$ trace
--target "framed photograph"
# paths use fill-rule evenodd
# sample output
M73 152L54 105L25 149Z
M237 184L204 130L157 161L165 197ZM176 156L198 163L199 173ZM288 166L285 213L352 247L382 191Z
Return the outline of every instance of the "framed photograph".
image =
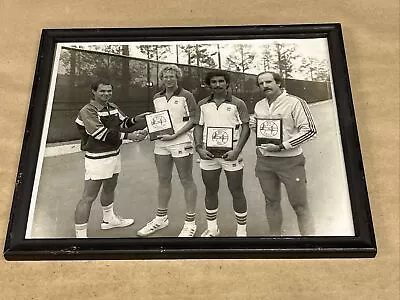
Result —
M211 127L207 127L206 148L209 151L216 157L220 157L228 151L233 150L233 128L225 127L213 127L209 126Z
M160 136L166 134L170 134L170 135L174 134L174 131L170 115L168 110L164 110L162 111L150 114L145 116L146 120L147 127L149 132L149 137L151 141L153 141L160 138Z
M251 258L351 258L374 257L377 251L340 24L316 24L200 27L146 28L43 29L41 38L29 109L4 250L6 260L172 259ZM230 155L226 160L206 158L201 144L218 148L222 140L229 143ZM262 149L256 139L277 139L269 149ZM155 133L165 131L171 134L168 140L153 141ZM216 129L211 127L232 127L233 131ZM203 129L211 126L208 135Z

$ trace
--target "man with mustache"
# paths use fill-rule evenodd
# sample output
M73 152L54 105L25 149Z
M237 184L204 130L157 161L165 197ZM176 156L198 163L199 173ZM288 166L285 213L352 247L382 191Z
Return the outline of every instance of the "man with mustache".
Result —
M284 184L287 192L289 201L297 216L299 230L302 235L314 235L314 227L306 193L306 183L305 160L302 150L301 145L312 138L316 133L316 127L308 105L303 99L287 94L282 88L282 79L279 74L272 72L262 72L257 77L257 84L264 93L266 97L255 104L254 117L250 117L250 128L256 130L256 118L273 119L282 119L283 142L278 145L270 143L258 146L256 151L257 159L255 173L258 178L266 203L265 209L271 235L282 235L282 217L280 184Z
M196 127L194 132L195 138L195 147L201 159L200 164L203 182L206 188L205 203L207 223L207 229L202 233L201 237L217 237L220 233L217 221L219 181L222 168L225 172L228 186L233 198L233 206L236 218L237 224L236 236L247 236L246 223L247 225L247 203L243 189L243 159L240 154L244 146L248 139L250 132L248 124L249 117L246 105L242 100L232 95L228 90L230 82L230 76L226 71L214 70L207 73L205 81L212 91L210 96L200 101L195 120ZM222 157L217 157L206 149L207 139L207 129L210 127L221 127L233 131L233 149L223 154Z
M81 136L81 150L85 151L85 178L84 189L82 197L78 203L75 212L75 230L77 238L87 238L87 225L92 205L102 187L102 191L100 197L100 201L102 206L103 218L100 228L104 230L129 226L135 222L132 218L125 219L118 216L114 213L114 193L117 183L121 167L120 147L123 139L129 139L135 141L142 141L147 135L147 130L139 130L132 132L122 132L128 130L138 122L144 120L144 116L149 113L140 114L134 117L127 117L114 103L110 102L112 97L113 87L109 81L105 79L101 79L94 82L91 86L91 91L93 95L93 99L81 109L75 121Z

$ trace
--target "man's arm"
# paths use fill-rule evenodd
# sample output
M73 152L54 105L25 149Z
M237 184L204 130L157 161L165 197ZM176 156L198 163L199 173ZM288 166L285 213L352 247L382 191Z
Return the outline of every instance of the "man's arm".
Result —
M250 135L249 120L249 116L247 107L244 101L240 100L237 105L238 115L238 116L240 120L242 129L239 138L238 142L234 150L229 151L221 157L227 160L236 160L241 152L248 139Z
M248 123L244 123L243 125L242 123L242 131L241 131L237 145L234 149L229 151L225 153L222 157L226 160L232 161L237 159L240 153L242 152L243 148L247 141L250 135L250 130L249 125Z
M203 143L203 132L204 128L203 125L197 125L199 124L195 125L194 132L195 148L201 158L205 160L210 160L214 158L214 155L207 150L206 149L204 144Z
M295 105L292 112L292 116L294 120L295 126L298 130L297 134L288 140L283 142L284 149L289 149L294 148L305 142L309 141L312 137L316 135L317 131L315 123L311 114L311 112L307 104L304 100L300 99Z
M196 124L194 128L194 139L195 149L202 148L203 146L203 131L204 129L202 125L200 125Z
M250 135L250 130L249 125L248 123L244 123L243 125L242 123L242 130L239 138L238 143L234 150L236 150L239 154L243 149L243 148L247 141Z

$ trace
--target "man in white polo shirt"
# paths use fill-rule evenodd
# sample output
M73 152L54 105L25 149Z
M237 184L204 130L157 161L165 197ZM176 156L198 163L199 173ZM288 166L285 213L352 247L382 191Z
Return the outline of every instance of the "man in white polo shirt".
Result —
M220 233L217 222L218 200L219 181L222 168L225 172L229 189L233 198L233 206L237 223L236 236L247 236L246 223L247 225L247 203L243 188L243 159L240 154L244 146L248 139L250 132L248 124L249 117L246 105L242 100L232 95L228 90L230 79L229 73L221 70L214 70L207 73L205 80L206 84L211 88L212 94L199 102L199 108L196 114L195 141L196 149L201 159L200 166L202 173L202 178L206 189L205 202L207 222L207 229L202 233L201 237L217 237ZM216 130L213 137L220 139L226 139L227 132L232 131L233 146L232 149L227 151L220 156L213 153L207 145L207 135L208 129L212 130Z
M307 199L306 190L306 183L305 160L302 150L301 145L312 138L316 133L316 126L307 103L302 99L288 94L282 90L282 80L279 74L272 72L262 72L257 77L257 84L266 97L255 104L254 117L250 117L250 128L256 130L256 118L282 120L282 130L283 136L282 143L278 145L272 143L264 144L256 148L257 158L255 172L265 197L266 207L266 213L271 235L282 235L282 225L281 194L280 186L282 182L285 185L289 201L297 216L300 233L304 235L314 235L314 226Z
M138 236L145 237L169 225L168 212L168 207L172 191L171 183L173 166L175 165L183 188L186 205L185 221L182 230L177 237L193 237L196 232L195 214L197 194L197 189L192 176L193 156L193 140L191 131L196 108L196 103L192 93L182 88L179 84L182 78L182 71L175 65L168 64L161 67L158 75L164 88L153 96L154 112L168 111L170 115L172 125L174 130L174 134L165 134L155 141L154 154L158 177L158 205L155 217L137 232Z

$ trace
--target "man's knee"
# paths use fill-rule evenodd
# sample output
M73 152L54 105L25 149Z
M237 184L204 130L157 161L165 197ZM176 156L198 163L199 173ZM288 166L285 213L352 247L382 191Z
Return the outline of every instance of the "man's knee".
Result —
M188 176L189 177L180 178L181 183L182 185L185 189L188 188L192 188L194 186L194 182L192 177Z
M306 204L299 204L293 205L293 208L296 214L296 215L300 216L307 215L309 213L309 209L308 204L304 203Z
M170 185L172 178L172 176L170 175L160 175L158 176L159 184L163 186L164 185Z
M233 198L235 199L239 199L244 198L244 193L243 188L239 186L240 187L235 186L237 187L232 186L234 187L229 187L229 189Z
M90 194L84 194L81 199L80 202L85 204L89 204L91 205L93 203L97 196L97 193L96 195Z
M115 181L107 183L105 183L103 185L103 192L107 194L113 193L115 191L117 184L117 182Z
M275 208L280 206L280 198L278 197L265 197L265 204L267 208Z

